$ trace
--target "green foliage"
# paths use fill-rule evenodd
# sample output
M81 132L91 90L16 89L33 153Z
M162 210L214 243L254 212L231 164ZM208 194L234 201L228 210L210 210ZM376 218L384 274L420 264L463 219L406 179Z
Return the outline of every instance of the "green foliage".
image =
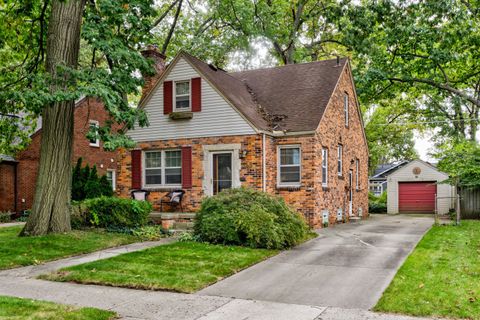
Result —
M379 196L377 196L370 192L369 193L368 197L369 201L369 213L386 213L387 211L387 192L385 191Z
M132 235L133 235L143 240L148 241L153 241L158 240L163 237L165 237L166 234L161 225L145 225L132 230Z
M198 236L195 235L191 232L182 232L178 237L178 241L181 242L190 242L199 241L199 240Z
M480 187L480 147L478 143L469 141L462 141L464 142L446 144L442 145L439 152L434 155L439 159L438 167L440 170L449 174L449 178L443 182L454 185L458 184L458 186L468 188L476 188Z
M130 0L120 4L117 0L106 0L86 1L81 32L80 62L77 68L69 68L58 63L56 78L47 73L45 69L47 34L52 1L23 1L7 0L2 2L0 13L0 32L2 36L0 43L0 115L22 115L19 119L0 116L0 131L3 133L0 138L0 153L12 153L25 145L34 129L35 121L45 107L55 102L76 100L83 96L95 96L102 100L112 120L99 129L99 138L104 141L104 148L111 150L121 146L132 147L132 140L125 136L123 130L113 130L113 124L117 123L131 129L135 124L146 126L147 120L144 111L138 108L131 108L126 97L133 94L139 94L139 90L143 83L143 78L131 75L139 72L146 74L152 71L151 65L141 55L139 51L150 39L151 20L155 14L154 0ZM55 85L56 79L64 79L64 85Z
M12 213L8 211L4 212L0 212L0 223L7 223L11 221Z
M76 165L73 170L72 185L72 200L79 201L86 199L94 198L102 196L112 196L113 194L112 185L107 179L105 175L100 177L99 178L95 164L91 169L88 164L82 168L82 158L79 158Z
M107 197L103 196L98 198L84 200L84 201L72 204L72 227L76 228L81 227L89 226L112 229L133 229L145 226L148 223L149 215L152 210L152 205L146 201L140 201L129 199L125 199L113 197Z
M272 196L265 193L245 188L238 188L223 191L217 195L207 198L203 201L195 222L195 234L202 241L224 244L243 245L259 248L287 248L296 245L305 238L308 232L308 228L303 218L296 212L285 204L282 198Z

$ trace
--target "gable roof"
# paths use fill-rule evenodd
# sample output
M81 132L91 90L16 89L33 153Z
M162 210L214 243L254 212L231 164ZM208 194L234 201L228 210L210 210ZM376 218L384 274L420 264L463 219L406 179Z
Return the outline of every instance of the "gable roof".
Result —
M374 173L370 179L381 178L386 178L387 175L398 169L409 162L410 161L404 160L397 163L383 164L378 165Z
M343 70L348 63L348 59L344 58L340 59L338 65L336 59L238 72L228 72L210 65L191 55L182 51L177 56L157 82L155 88L161 83L179 58L183 57L209 82L255 127L260 130L269 131L300 132L312 132L316 130L333 93ZM142 101L141 106L147 104L148 96ZM153 88L148 95L153 94Z
M252 90L258 104L264 108L269 118L276 118L274 130L301 131L314 131L318 126L343 70L347 62L345 58L340 60L338 66L336 59L277 67L273 68L261 69L229 73L234 77L246 83Z

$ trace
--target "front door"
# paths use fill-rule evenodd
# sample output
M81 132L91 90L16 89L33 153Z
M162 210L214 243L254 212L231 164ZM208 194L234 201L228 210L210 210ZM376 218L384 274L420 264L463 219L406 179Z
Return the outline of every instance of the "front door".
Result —
M212 166L213 164L212 173L212 186L213 194L217 194L224 189L228 189L232 188L232 152L220 152L218 153L213 153L212 158Z
M350 216L353 215L353 172L351 169L349 172L349 191L348 195L349 207L349 214Z

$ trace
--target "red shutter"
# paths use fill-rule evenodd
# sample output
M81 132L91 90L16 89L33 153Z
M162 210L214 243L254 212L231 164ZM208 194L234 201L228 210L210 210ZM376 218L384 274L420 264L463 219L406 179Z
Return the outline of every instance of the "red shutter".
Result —
M172 81L165 81L163 85L164 95L164 114L168 114L172 113L173 109L172 105L173 95L173 85Z
M142 187L142 179L141 150L132 150L131 153L131 159L132 185L132 189L141 189Z
M182 161L182 188L191 188L192 186L192 147L186 146L188 147L182 147L182 155L181 153Z
M201 78L193 78L191 79L192 91L192 99L191 104L192 108L192 112L200 112L201 110Z

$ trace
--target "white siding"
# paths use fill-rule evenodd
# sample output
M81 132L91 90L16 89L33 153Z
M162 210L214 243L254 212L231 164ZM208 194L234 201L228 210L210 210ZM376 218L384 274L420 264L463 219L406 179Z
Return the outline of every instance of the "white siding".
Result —
M387 177L388 184L387 193L388 191L387 200L387 212L394 214L399 212L398 197L399 188L398 186L399 182L411 182L434 181L441 182L448 178L446 174L437 170L431 166L422 161L414 160L405 166L399 169ZM454 188L447 184L437 184L437 193L438 197L450 197L454 195ZM438 213L443 214L447 213L452 206L452 199L445 198L437 200ZM414 167L419 167L421 171L417 178L412 171Z
M142 128L139 127L128 131L128 135L136 142L185 138L242 135L256 133L250 124L214 89L202 77L201 88L201 94L202 108L201 112L193 112L193 119L185 120L170 120L168 116L163 114L163 84L158 86L145 107L150 126ZM200 76L186 60L182 58L173 66L165 81L173 81L186 80Z

